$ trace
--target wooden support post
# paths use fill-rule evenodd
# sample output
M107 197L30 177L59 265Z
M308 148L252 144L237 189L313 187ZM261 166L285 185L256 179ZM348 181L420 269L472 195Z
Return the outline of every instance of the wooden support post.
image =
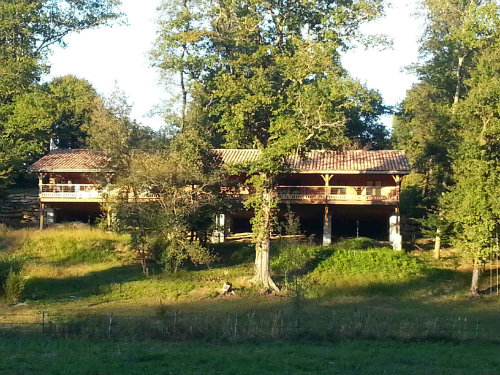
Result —
M321 176L323 179L325 183L325 187L329 187L330 185L330 181L333 176L333 174L322 174Z

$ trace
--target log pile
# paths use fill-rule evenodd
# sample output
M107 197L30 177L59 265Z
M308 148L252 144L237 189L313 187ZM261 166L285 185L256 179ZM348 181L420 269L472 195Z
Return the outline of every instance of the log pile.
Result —
M38 195L30 194L12 194L0 201L0 222L12 226L25 226L34 225L38 224L40 212L39 213Z
M401 234L403 238L403 241L407 242L411 242L418 238L422 237L421 224L417 221L415 219L407 218L403 216L401 219Z

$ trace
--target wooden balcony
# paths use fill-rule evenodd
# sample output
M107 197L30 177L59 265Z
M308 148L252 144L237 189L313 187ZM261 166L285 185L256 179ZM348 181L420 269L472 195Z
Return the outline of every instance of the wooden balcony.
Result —
M298 186L278 186L278 196L282 203L309 204L334 204L357 205L395 205L399 203L399 190L397 186Z
M57 202L73 201L102 202L102 190L98 188L98 186L94 184L40 184L39 198L43 201L59 201Z
M97 185L93 184L40 184L39 197L41 202L93 202L102 203L105 197L104 191ZM147 201L157 199L157 195L148 193L141 193L138 197L134 197L129 193L129 201L136 199L143 201ZM119 196L120 192L116 190L111 192L107 193L112 196Z
M394 186L278 186L277 189L279 199L282 203L299 204L334 204L357 205L395 205L399 203L399 188ZM104 198L103 190L96 185L92 184L44 184L40 186L40 191L39 195L41 202L102 202ZM251 192L251 188L243 187L238 188L224 188L224 191L228 197L245 200ZM153 200L157 198L154 194L147 193L143 193L135 199L143 200ZM129 195L129 201L136 198ZM113 194L119 195L118 191Z

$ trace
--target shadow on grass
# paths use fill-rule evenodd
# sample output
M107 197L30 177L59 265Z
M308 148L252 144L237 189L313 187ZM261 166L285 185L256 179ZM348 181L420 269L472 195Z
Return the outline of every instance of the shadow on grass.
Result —
M210 250L218 257L218 261L212 265L212 268L221 268L231 266L244 264L253 262L255 258L255 245L251 243L246 243L226 242L228 243L214 244L210 245Z
M428 269L423 275L410 278L406 280L382 281L372 280L360 285L355 285L349 284L349 279L345 276L337 282L334 281L330 284L323 285L315 283L311 284L306 292L312 296L320 298L361 296L366 298L377 297L387 297L399 299L429 299L429 298L455 295L458 293L465 293L470 279L470 275L466 273L445 269Z
M129 282L145 279L138 264L115 267L100 271L90 272L84 276L61 278L43 278L33 277L28 280L23 295L24 298L39 300L59 299L76 297L80 298L98 295L105 294L109 285Z
M22 268L23 262L22 262L18 260L0 260L0 283L2 279L2 276L6 276L10 271L11 270L14 272L19 273Z

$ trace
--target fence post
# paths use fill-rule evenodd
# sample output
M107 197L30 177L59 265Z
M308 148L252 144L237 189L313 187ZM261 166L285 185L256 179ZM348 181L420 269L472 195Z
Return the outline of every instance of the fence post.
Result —
M236 313L235 318L234 333L235 339L237 335L238 321L238 316Z
M497 255L496 253L497 257L497 296L498 294L498 286L499 282L498 277L498 270L500 267L499 261L498 261L500 257L500 253L498 251L498 243L497 246Z
M464 317L464 324L463 335L464 339L467 339L467 317Z
M177 317L178 313L178 309L177 308L174 314L173 330L173 335L177 334L176 333Z
M108 333L108 339L110 339L111 335L112 324L113 314L110 314L109 316Z

